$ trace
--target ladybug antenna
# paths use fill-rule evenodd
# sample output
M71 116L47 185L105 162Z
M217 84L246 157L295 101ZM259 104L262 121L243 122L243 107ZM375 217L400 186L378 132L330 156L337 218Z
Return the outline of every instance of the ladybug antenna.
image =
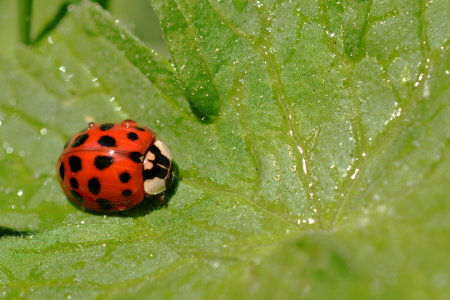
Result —
M162 194L156 195L158 196L158 200L159 199L161 204L165 204L164 205L167 209L168 205L165 200L165 190Z

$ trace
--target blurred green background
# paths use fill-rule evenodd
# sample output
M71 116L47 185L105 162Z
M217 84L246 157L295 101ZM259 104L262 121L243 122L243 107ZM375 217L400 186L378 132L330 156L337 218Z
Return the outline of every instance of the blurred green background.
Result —
M82 1L52 0L13 0L0 0L0 54L12 57L14 48L17 43L33 43L47 32L56 26L70 4L75 4ZM170 55L164 40L160 24L149 0L106 0L97 2L117 18L152 49L170 60ZM32 17L27 18L28 14ZM28 25L27 20L30 21Z

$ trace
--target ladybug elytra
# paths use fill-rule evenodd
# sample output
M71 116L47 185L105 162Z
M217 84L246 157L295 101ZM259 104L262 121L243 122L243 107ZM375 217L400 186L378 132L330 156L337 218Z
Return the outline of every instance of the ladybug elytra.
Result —
M133 207L142 202L145 196L162 195L171 184L174 176L175 167L172 153L164 143L156 138L156 133L145 127L139 127L133 120L126 120L121 123L90 123L87 129L75 135L67 142L57 164L60 184L68 198L80 206L97 211L122 211Z

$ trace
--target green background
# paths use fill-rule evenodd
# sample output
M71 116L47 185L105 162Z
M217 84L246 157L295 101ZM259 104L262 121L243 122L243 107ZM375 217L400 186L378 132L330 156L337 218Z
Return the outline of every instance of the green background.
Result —
M104 1L101 6L86 2L72 6L64 1L18 1L0 1L0 297L36 299L224 299L235 298L268 299L450 299L450 184L450 3L444 0L426 1L401 0L345 1L155 0L151 3L134 1ZM131 211L114 214L93 214L69 204L58 184L54 166L67 139L91 122L120 121L129 117L154 130L173 152L179 169L178 179L167 195L168 207L159 206L157 199L148 199ZM31 25L23 21L27 11L31 12ZM167 47L161 38L163 30Z
M0 49L3 55L13 55L16 44L22 41L21 29L25 26L23 15L26 8L31 1L31 7L30 11L32 16L30 24L30 42L33 42L44 33L47 33L46 29L54 27L59 19L58 15L62 9L68 5L78 3L81 1L57 0L44 0L26 1L22 0L14 1L0 0L0 28L1 32L0 43ZM121 20L127 27L131 31L151 48L169 60L170 55L164 40L160 24L157 16L152 7L151 3L146 0L131 0L127 1L115 0L106 0L100 3L117 18Z

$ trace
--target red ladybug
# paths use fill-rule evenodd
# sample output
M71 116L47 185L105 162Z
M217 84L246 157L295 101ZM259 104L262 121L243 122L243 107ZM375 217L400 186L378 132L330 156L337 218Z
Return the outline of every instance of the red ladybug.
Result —
M126 120L119 124L109 123L89 124L88 128L73 136L67 143L58 161L59 179L61 186L68 198L83 207L97 211L122 211L133 207L141 202L147 196L163 194L172 182L175 168L173 162L173 155L166 145L159 140L155 139L156 133L145 127L139 127L133 120Z

